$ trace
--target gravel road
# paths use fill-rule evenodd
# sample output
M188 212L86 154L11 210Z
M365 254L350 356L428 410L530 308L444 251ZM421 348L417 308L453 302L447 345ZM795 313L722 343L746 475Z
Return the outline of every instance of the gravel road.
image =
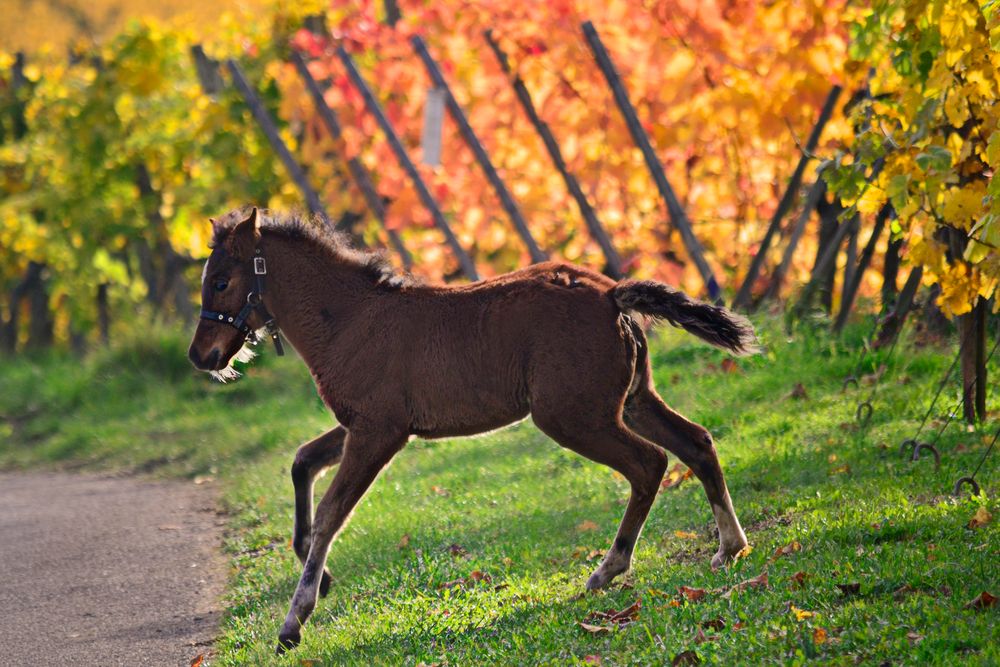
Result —
M0 665L190 665L193 658L210 651L221 608L219 600L225 581L225 563L220 554L223 520L216 512L216 498L210 484L153 481L135 477L114 477L60 473L0 473Z

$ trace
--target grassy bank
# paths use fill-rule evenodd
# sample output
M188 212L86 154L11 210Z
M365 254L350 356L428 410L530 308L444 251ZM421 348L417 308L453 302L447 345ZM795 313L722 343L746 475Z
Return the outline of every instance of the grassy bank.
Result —
M869 359L866 373L887 361L867 429L854 423L854 406L873 386L842 392L841 381L856 363L860 334L850 332L843 343L808 331L788 340L773 331L768 354L729 365L723 355L672 333L653 345L658 386L668 403L713 430L737 509L754 550L727 570L712 573L707 564L715 548L709 507L694 479L663 491L654 507L627 579L607 592L582 596L584 582L613 536L627 496L627 484L608 470L559 448L528 423L480 438L411 443L379 479L331 550L334 585L306 628L303 645L286 659L270 655L300 569L289 547L292 498L287 472L296 445L332 425L299 361L275 359L268 349L241 382L221 387L188 370L182 339L169 338L97 355L84 364L62 357L2 366L0 465L107 468L183 477L215 476L232 514L228 544L233 570L216 664L417 664L662 664L689 650L708 664L826 662L837 664L997 664L997 607L980 612L963 607L984 590L1000 595L1000 543L996 519L976 529L966 526L980 508L1000 515L996 497L1000 457L995 453L979 473L985 491L979 498L956 500L947 495L954 480L975 468L997 424L970 431L955 423L941 437L942 467L936 471L931 460L908 463L897 454L898 442L912 435L953 352L901 344L892 359ZM623 625L590 616L595 611L620 610L642 601L633 622ZM767 586L731 587L767 572ZM950 409L957 391L948 391L936 413ZM578 621L600 628L591 634Z

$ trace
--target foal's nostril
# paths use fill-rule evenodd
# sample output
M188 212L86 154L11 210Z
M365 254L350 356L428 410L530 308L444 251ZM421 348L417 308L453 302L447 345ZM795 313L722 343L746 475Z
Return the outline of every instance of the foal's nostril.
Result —
M211 369L216 369L219 361L220 354L218 349L214 349L211 353L205 360L205 367Z

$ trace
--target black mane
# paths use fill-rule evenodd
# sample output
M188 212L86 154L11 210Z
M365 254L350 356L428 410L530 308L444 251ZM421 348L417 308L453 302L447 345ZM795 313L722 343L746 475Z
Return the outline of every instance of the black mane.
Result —
M319 217L295 212L281 213L265 209L258 209L259 225L262 232L272 233L288 239L314 243L330 254L332 259L355 266L375 284L395 288L416 284L417 280L410 275L397 273L384 252L358 249L352 243L348 235L333 228ZM245 219L250 213L250 206L229 212L216 221L210 247L220 244L236 224Z

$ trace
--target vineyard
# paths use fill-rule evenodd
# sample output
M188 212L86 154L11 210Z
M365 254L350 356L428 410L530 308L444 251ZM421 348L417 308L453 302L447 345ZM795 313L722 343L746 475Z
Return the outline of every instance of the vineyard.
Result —
M233 570L219 664L268 661L277 618L298 572L285 527L288 443L330 427L312 392L287 387L306 373L267 350L254 369L260 382L224 388L195 380L180 342L198 319L201 284L215 217L243 206L300 211L425 283L467 284L551 259L585 266L616 279L653 279L749 316L762 333L765 354L737 361L663 333L649 334L656 384L720 440L735 468L734 497L748 498L750 540L764 546L720 573L702 572L712 531L696 524L703 508L680 464L670 470L659 495L671 514L651 518L659 541L643 547L654 566L609 595L625 622L564 621L593 607L570 574L598 557L594 518L610 526L622 509L593 499L625 488L625 480L533 448L543 437L528 425L455 447L461 460L484 461L493 442L532 462L533 481L506 459L462 473L430 441L413 444L427 461L406 460L385 474L404 496L372 492L377 512L337 541L330 559L372 571L336 582L308 653L336 663L475 661L602 664L597 645L611 664L675 662L688 653L707 662L906 659L918 664L993 658L989 593L966 605L974 587L994 585L997 526L993 526L997 392L1000 256L1000 0L687 0L510 2L453 0L253 0L237 14L180 0L133 19L131 4L67 2L17 10L74 23L51 31L59 46L38 46L48 18L40 19L0 53L0 365L14 393L0 398L1 469L53 464L226 480ZM484 532L500 499L523 514L496 530L515 545L509 553ZM543 513L548 478L585 503ZM580 535L574 552L549 556L536 547L560 549L544 521ZM449 525L427 528L417 509L434 505ZM521 614L539 642L520 645ZM649 645L636 642L639 607ZM365 531L385 534L373 552ZM690 628L694 637L670 635L673 626ZM213 407L196 417L192 399ZM444 507L452 493L466 505Z

